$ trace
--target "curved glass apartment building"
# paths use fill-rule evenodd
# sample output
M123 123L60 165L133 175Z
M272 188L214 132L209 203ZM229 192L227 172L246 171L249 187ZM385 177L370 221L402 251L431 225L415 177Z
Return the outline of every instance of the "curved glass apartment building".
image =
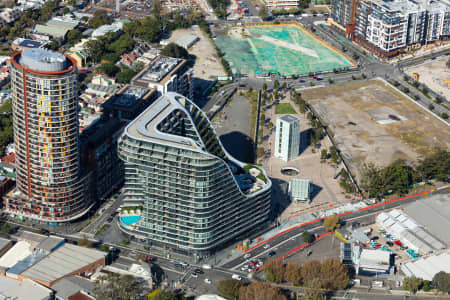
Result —
M42 49L28 49L21 52L16 52L10 60L13 107L14 139L16 154L16 167L17 179L16 190L5 198L4 205L7 212L47 222L60 222L69 221L80 216L87 211L87 205L80 176L78 145L78 111L77 78L74 61L62 54Z
M127 126L119 142L119 156L125 163L125 196L123 206L142 206L142 215L140 221L131 227L120 224L133 234L150 239L152 243L190 254L204 255L211 252L224 243L255 228L268 220L270 206L271 182L263 170L253 165L248 165L236 160L226 152L206 115L193 102L176 93L167 93L158 99L136 119Z

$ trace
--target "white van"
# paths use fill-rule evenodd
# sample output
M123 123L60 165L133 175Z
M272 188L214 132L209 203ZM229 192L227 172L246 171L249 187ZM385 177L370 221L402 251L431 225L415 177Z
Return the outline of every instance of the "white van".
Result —
M208 270L212 269L212 266L208 264L204 264L203 263L202 268Z
M232 279L239 280L239 281L243 279L242 278L240 275L234 274L232 275Z

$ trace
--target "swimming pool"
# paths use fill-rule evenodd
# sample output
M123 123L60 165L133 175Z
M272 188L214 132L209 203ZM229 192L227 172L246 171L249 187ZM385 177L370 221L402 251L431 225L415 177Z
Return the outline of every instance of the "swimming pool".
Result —
M123 224L128 225L126 226L131 225L138 222L141 218L141 216L122 216L120 218Z

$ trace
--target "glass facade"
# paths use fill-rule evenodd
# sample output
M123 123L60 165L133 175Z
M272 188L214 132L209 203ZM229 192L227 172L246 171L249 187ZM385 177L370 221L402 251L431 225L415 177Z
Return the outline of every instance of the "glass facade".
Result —
M229 156L223 148L210 122L202 111L190 101L174 93L169 93L160 98L133 122L128 126L119 142L119 155L125 163L125 205L139 205L143 207L143 217L137 230L153 241L172 247L196 252L209 251L266 221L269 215L271 182L264 174L266 182L261 184L252 192L248 189L241 188L238 183L240 176L246 176L242 163ZM140 124L149 130L149 136L143 137L133 129ZM160 114L156 108L165 103L168 105ZM150 115L159 115L158 122L145 117Z

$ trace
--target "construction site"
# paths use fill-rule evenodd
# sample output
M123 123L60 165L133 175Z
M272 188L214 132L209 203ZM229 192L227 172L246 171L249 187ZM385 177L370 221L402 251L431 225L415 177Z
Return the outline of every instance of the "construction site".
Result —
M377 79L364 82L357 82L341 85L307 89L301 91L302 96L309 104L314 112L327 127L337 146L353 173L359 178L361 167L364 163L372 162L379 166L385 166L394 161L400 159L414 161L423 156L432 152L434 148L449 149L450 145L449 125L406 96L383 80Z
M449 100L450 98L450 73L448 67L446 66L447 56L443 56L443 57L425 62L425 63L411 67L406 69L407 74L413 77L418 79L418 81L426 85L435 92Z
M354 64L349 58L317 38L311 33L298 24L286 24L274 25L252 25L244 27L232 27L224 26L213 31L216 35L215 43L224 54L225 58L229 63L234 74L241 74L256 77L273 74L284 76L298 75L331 70L353 66Z

